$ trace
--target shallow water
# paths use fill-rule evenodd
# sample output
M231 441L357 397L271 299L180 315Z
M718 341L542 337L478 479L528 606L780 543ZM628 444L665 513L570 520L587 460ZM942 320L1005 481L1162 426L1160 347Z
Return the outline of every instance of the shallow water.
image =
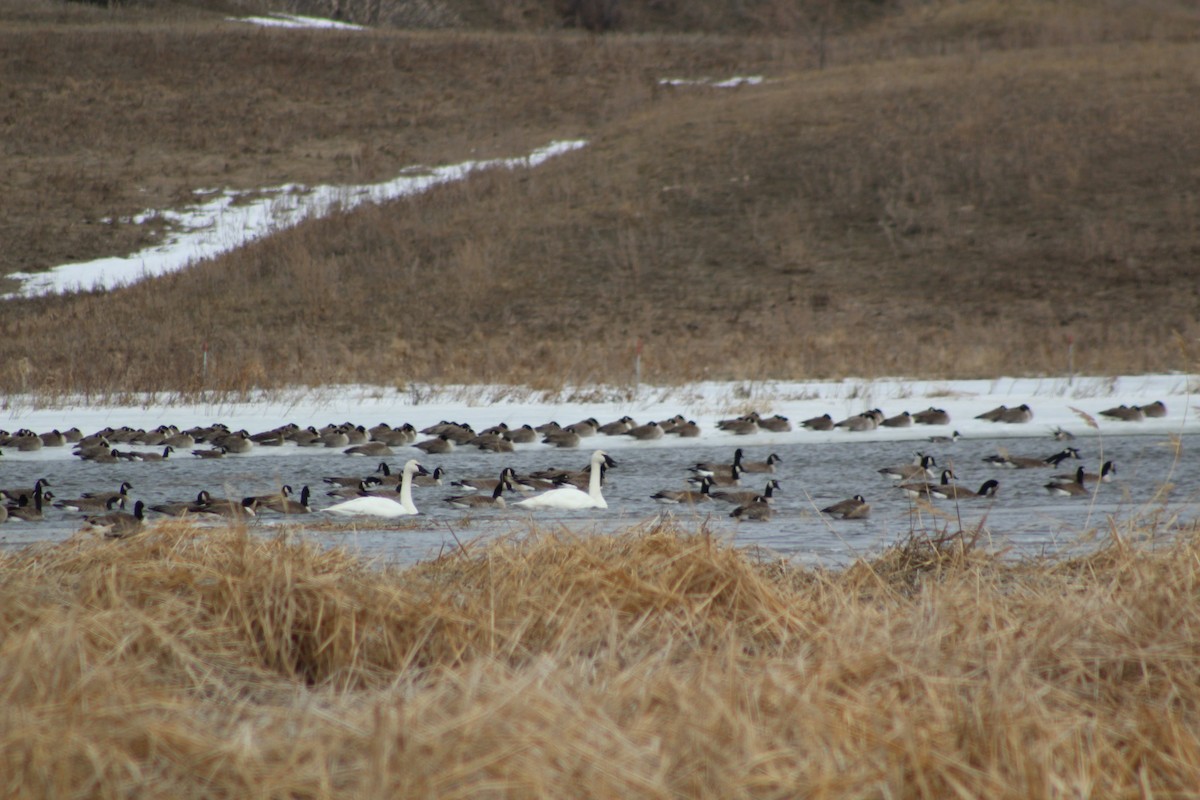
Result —
M441 465L446 471L444 485L413 490L421 515L398 522L361 519L329 531L330 514L285 517L266 512L250 523L253 530L269 536L285 525L296 535L400 564L413 563L472 540L528 531L531 524L601 534L670 514L688 530L701 526L742 546L761 546L803 563L840 564L895 542L912 530L969 529L982 523L994 547L1032 556L1074 543L1082 532L1164 509L1188 521L1197 517L1200 459L1194 456L1200 436L1184 435L1177 450L1169 437L1157 435L1109 436L1075 441L1084 460L1064 462L1064 468L1012 470L987 466L982 457L1004 450L1015 455L1045 457L1064 446L1046 437L959 440L955 443L853 441L807 444L794 441L744 447L746 460L764 460L772 452L782 458L774 475L746 475L741 488L761 489L770 476L781 481L771 521L743 523L729 517L731 505L714 501L693 507L660 505L649 498L660 489L686 487L687 467L699 461L731 461L739 437L720 436L689 442L625 444L611 451L619 466L609 471L604 493L609 509L582 512L466 511L448 506L443 498L462 492L449 481L469 477L494 477L508 464L521 473L549 467L583 469L594 446L604 446L605 436L588 440L576 451L527 444L511 454L487 454L466 447L442 456L426 456L411 448L397 448L388 461L394 470L416 455L429 470ZM162 462L90 463L71 457L69 448L46 449L36 454L6 454L0 461L0 486L28 485L41 476L49 479L58 499L77 497L83 491L114 490L125 479L135 486L133 495L149 504L194 498L199 489L230 497L269 493L283 484L312 487L314 508L324 508L338 500L326 496L328 475L368 475L379 459L347 456L339 450L288 446L211 460L178 454ZM975 489L989 477L1001 481L997 499L915 503L876 470L911 460L917 449L934 454L940 466L954 467L960 483ZM0 525L0 546L10 550L33 542L65 540L80 528L80 514L47 507L45 522ZM1052 474L1073 471L1080 463L1097 472L1102 460L1113 460L1119 469L1115 481L1103 485L1094 499L1053 497L1042 488ZM870 519L841 521L824 516L817 509L856 494L863 494L873 507ZM1164 485L1173 485L1166 504L1159 493Z

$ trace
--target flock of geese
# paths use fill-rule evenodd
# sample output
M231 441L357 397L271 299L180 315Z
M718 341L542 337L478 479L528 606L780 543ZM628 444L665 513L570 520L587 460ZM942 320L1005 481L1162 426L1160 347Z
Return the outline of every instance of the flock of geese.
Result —
M496 453L513 452L515 444L539 442L557 448L575 448L590 437L627 436L643 442L672 435L687 438L701 435L697 423L680 416L639 424L628 416L603 424L591 418L565 426L552 422L536 427L499 425L477 432L464 423L445 421L419 431L411 425L365 427L349 423L305 428L292 424L253 434L219 425L182 430L165 424L151 431L129 428L107 428L85 437L77 428L38 434L28 430L0 434L0 446L23 451L70 445L78 458L102 463L163 460L184 449L199 458L220 458L256 447L285 446L337 448L349 455L388 458L400 447L412 447L427 455L445 454L463 446ZM116 491L90 492L71 499L56 499L44 478L29 487L0 488L0 521L40 521L47 503L65 511L82 513L83 527L116 539L140 531L149 512L172 516L195 515L244 518L266 511L287 515L313 513L311 488L305 485L297 497L289 485L269 495L221 499L201 490L195 499L148 506L140 500L128 505L132 486L124 481ZM462 491L443 499L449 506L468 509L499 508L579 510L608 508L603 496L604 472L617 464L604 449L595 449L586 468L578 472L555 470L521 476L507 466L494 478L464 479L451 484ZM760 461L748 460L739 447L729 463L698 463L688 467L687 488L664 489L650 496L657 503L679 505L721 502L732 505L731 518L762 522L772 517L772 500L781 483L773 476L781 459L775 453ZM384 460L372 475L326 476L335 503L319 510L336 516L394 518L419 514L413 498L413 485L441 485L444 469L429 470L413 457L395 474ZM934 456L918 452L912 463L889 466L877 470L910 498L953 501L995 497L1000 483L990 478L976 489L957 483L952 469L939 470ZM951 425L946 410L933 408L889 417L876 408L835 422L829 414L800 421L802 429L859 431L915 425ZM1110 461L1095 475L1082 468L1052 476L1044 486L1052 495L1087 496L1093 485L1109 481L1117 472ZM788 418L753 413L716 422L717 429L735 435L793 430ZM1012 469L1060 468L1064 461L1081 458L1077 450L1069 446L1044 458L995 454L984 459L991 466ZM1167 415L1162 401L1145 406L1120 406L1100 412L1102 416L1127 422ZM819 510L838 519L865 519L871 507L861 494ZM1009 408L1002 406L975 417L993 423L1023 424L1034 418L1028 405ZM762 492L744 486L746 476L767 476ZM960 438L957 431L948 436L931 436L929 441L945 443ZM1074 437L1059 428L1054 437L1063 441ZM504 493L518 493L523 499L509 503Z

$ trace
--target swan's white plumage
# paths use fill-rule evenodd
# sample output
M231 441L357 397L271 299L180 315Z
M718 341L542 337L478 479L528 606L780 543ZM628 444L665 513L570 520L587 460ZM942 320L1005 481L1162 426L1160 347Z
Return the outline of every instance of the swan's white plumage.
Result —
M346 516L371 516L388 518L415 515L419 513L413 501L412 492L412 476L423 469L416 460L409 460L404 467L399 489L400 501L381 496L359 497L336 504L325 509L326 512Z
M586 493L573 485L561 487L524 499L512 505L533 510L553 509L558 510L581 510L593 508L607 509L607 504L601 493L601 477L602 467L608 459L607 454L601 450L596 450L592 456L590 466L589 489Z

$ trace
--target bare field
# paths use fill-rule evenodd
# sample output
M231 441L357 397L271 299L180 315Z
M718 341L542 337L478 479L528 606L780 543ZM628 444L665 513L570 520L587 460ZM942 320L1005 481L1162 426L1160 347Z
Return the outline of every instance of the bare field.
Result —
M1196 648L1200 575L1196 530L1176 531L1177 544L1152 546L1158 526L1112 532L1092 557L1016 564L974 549L969 536L914 537L872 559L835 572L803 570L737 550L700 532L645 527L609 537L538 532L506 542L472 546L422 566L396 571L304 543L297 532L266 541L241 529L202 530L171 522L129 540L108 541L81 535L52 546L0 555L1 772L6 794L23 797L741 797L1188 797L1200 766Z
M154 234L114 220L149 207L171 207L199 187L251 188L290 181L355 182L388 178L406 165L519 154L557 138L587 138L589 147L529 172L493 172L414 198L316 221L184 272L107 294L5 302L0 319L0 390L49 392L226 389L334 382L513 382L540 386L628 380L634 343L644 341L643 380L662 384L697 380L899 375L953 377L1062 373L1072 340L1075 370L1096 375L1191 369L1200 329L1200 141L1194 135L1200 98L1200 48L1187 39L1200 20L1175 8L1081 14L1071 5L1020 4L1017 15L983 2L909 9L829 40L827 68L818 70L810 37L363 32L264 32L201 14L176 22L132 10L95 15L0 12L6 198L0 272L132 251ZM659 77L726 77L764 73L771 83L732 90L660 86ZM211 355L206 376L199 369L204 345Z

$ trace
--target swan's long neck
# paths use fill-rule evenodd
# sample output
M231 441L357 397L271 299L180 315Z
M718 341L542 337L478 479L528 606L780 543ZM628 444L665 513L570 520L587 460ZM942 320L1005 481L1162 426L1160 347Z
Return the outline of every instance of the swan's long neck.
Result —
M405 469L403 473L400 489L400 502L403 507L412 514L418 513L413 500L412 491L412 481L414 470L410 469Z
M601 488L602 460L592 460L589 482L589 495L598 507L606 507L606 503L601 493Z

